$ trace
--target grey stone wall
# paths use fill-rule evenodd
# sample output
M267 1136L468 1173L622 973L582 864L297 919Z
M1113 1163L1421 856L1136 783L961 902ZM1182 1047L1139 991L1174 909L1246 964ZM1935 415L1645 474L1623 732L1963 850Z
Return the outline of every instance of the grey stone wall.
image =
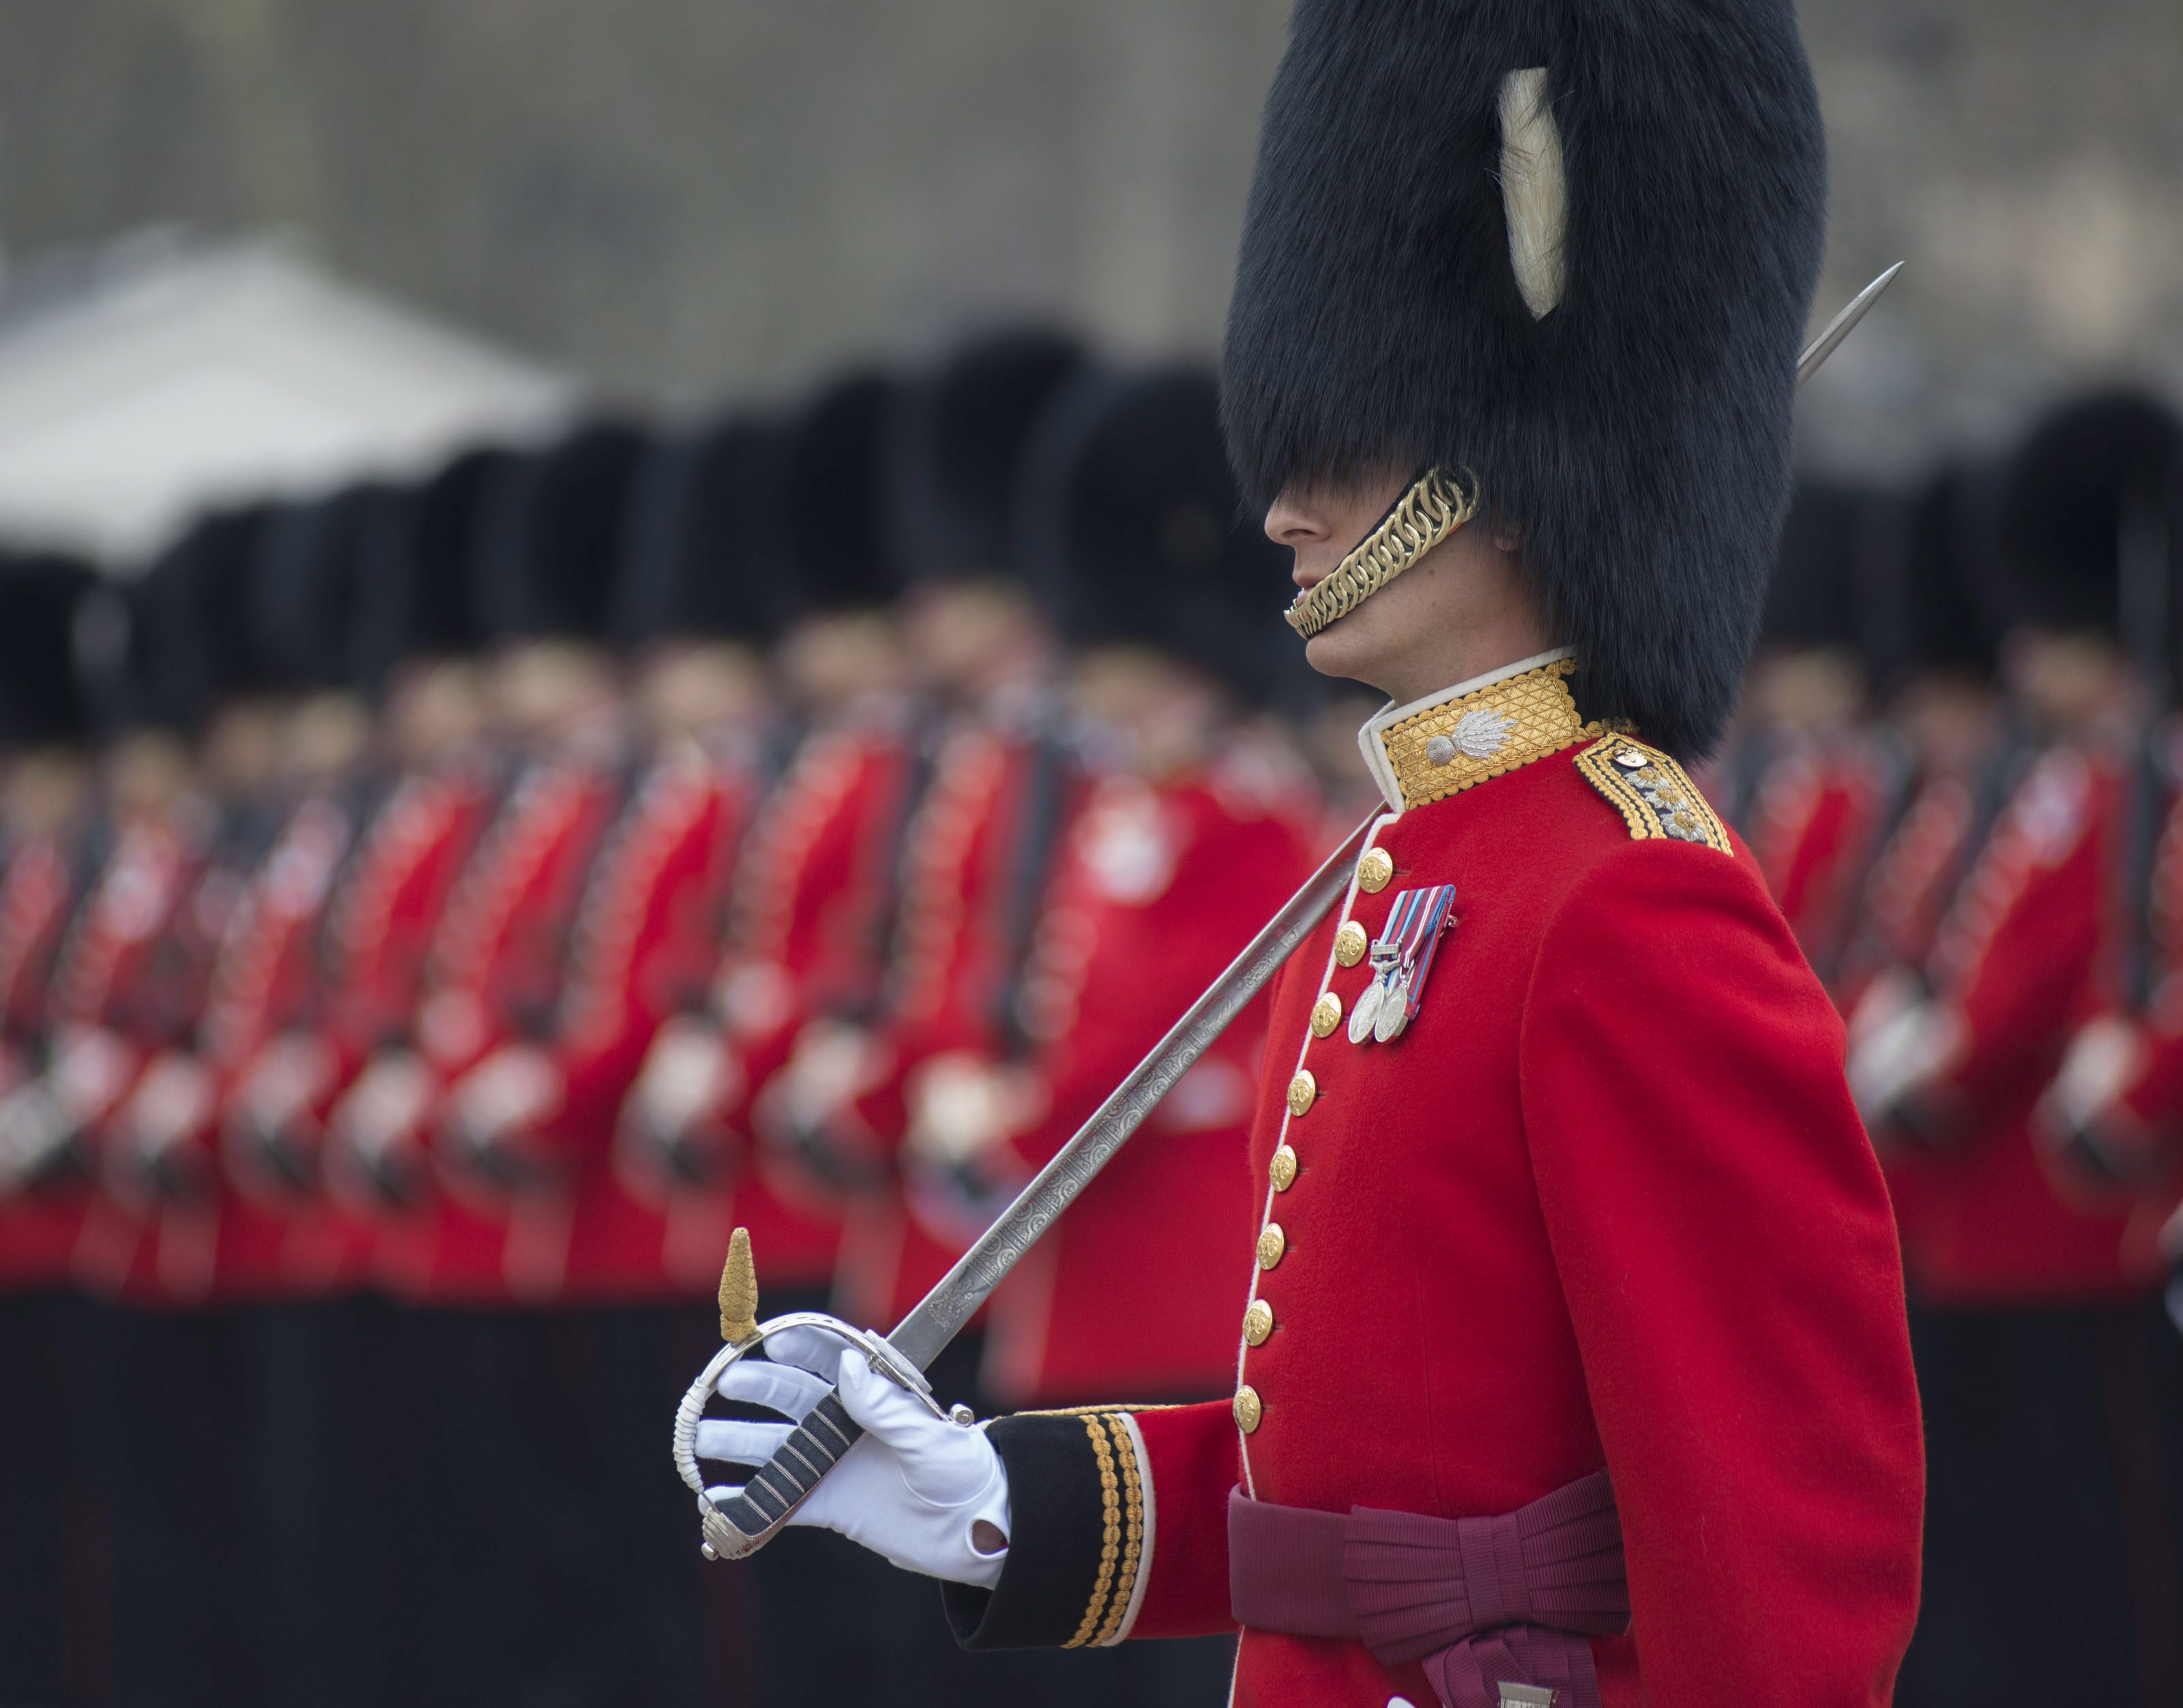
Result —
M1283 0L5 0L0 6L0 241L16 259L169 220L212 231L292 228L338 269L564 362L608 387L671 397L792 383L830 360L923 339L990 312L1051 310L1134 349L1210 349L1217 339L1259 102L1282 43ZM1887 455L1940 430L1988 427L2023 399L2074 375L2174 366L2183 330L2183 5L2157 0L1806 0L1805 22L1830 119L1836 165L1833 247L1823 307L1898 256L1914 263L1885 318L1808 404L1814 433L1839 454Z

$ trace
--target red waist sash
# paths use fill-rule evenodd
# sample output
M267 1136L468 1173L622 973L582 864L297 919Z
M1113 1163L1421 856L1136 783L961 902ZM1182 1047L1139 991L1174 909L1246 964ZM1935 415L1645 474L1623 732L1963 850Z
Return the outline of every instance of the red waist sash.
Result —
M1599 1694L1587 1635L1617 1634L1629 1628L1630 1606L1620 1531L1608 1474L1603 1468L1503 1517L1448 1519L1358 1507L1343 1513L1269 1505L1231 1490L1228 1512L1231 1611L1243 1627L1290 1634L1359 1639L1386 1666L1421 1660L1443 1708L1500 1708L1503 1683L1526 1688L1514 1701L1554 1701L1558 1708L1598 1708Z

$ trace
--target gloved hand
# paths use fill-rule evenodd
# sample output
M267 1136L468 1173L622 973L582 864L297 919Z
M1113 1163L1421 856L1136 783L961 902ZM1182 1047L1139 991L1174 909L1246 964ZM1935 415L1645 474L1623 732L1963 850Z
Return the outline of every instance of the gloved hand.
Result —
M924 1403L873 1367L864 1354L822 1330L795 1328L768 1339L768 1361L741 1359L723 1374L717 1389L725 1399L800 1421L835 1386L847 1412L866 1432L789 1519L789 1523L831 1528L911 1572L990 1589L997 1583L1005 1561L1010 1511L1006 1472L983 1428L935 1417ZM697 1456L756 1469L792 1431L793 1424L708 1420L697 1428ZM734 1497L736 1485L708 1491L718 1501Z

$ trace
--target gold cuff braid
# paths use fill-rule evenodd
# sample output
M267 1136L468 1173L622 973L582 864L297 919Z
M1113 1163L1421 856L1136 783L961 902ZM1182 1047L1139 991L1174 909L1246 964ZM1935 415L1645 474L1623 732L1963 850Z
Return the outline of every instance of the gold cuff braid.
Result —
M1354 609L1469 521L1478 508L1478 482L1472 475L1469 492L1436 467L1422 475L1369 535L1353 549L1325 580L1297 596L1286 613L1290 625L1308 640Z

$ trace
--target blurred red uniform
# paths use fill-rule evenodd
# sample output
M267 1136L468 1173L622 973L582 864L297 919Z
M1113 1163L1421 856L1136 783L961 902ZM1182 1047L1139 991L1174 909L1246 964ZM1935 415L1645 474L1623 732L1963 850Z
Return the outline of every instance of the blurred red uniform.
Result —
M1252 768L1216 758L1202 770L1155 785L1123 775L1099 779L1072 825L1037 924L1018 1001L1030 1050L1019 1065L978 1064L1005 1083L998 1097L1008 1128L964 1161L990 1191L1016 1190L1065 1142L1297 886L1314 863L1308 796L1302 789L1276 791ZM1240 1016L1014 1273L992 1302L985 1387L1008 1406L1072 1402L1119 1391L1154 1398L1204 1395L1226 1387L1234 1361L1234 1298L1206 1283L1201 1253L1208 1239L1248 1240L1256 1194L1242 1156L1267 1018L1264 1002ZM942 1218L949 1136L942 1128L947 1080L972 1064L942 1058L928 1067L926 1130L912 1129L910 1145L926 1177L911 1193L934 1220Z

